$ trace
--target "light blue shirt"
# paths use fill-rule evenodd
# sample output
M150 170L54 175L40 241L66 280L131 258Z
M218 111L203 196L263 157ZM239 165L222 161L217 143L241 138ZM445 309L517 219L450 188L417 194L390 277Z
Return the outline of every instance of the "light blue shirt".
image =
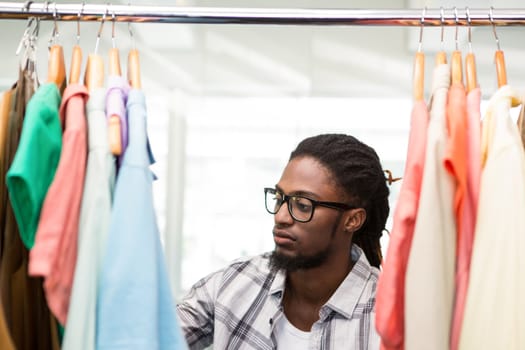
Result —
M145 101L143 93L139 90L131 90L127 100L129 135L129 142L117 180L106 252L99 288L97 335L97 349L153 350L158 349L188 349L179 327L175 306L170 287L153 204L152 183L154 177L149 167L153 160L148 146Z
M86 106L88 127L88 155L86 173L80 215L77 260L68 314L62 346L62 350L95 350L97 287L101 270L103 253L105 250L111 214L111 206L115 175L115 163L109 147L107 122L105 112L105 105L106 89L100 88L90 92L90 96Z

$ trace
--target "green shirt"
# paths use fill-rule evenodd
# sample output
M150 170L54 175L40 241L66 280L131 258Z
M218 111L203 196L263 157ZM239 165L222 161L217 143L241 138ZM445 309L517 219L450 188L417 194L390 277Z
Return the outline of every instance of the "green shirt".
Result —
M55 83L46 83L39 88L28 103L25 114L20 142L13 161L8 171L6 179L10 199L23 243L29 250L33 247L42 204L55 173L60 156L62 144L62 129L59 114L59 108L61 101L61 96Z

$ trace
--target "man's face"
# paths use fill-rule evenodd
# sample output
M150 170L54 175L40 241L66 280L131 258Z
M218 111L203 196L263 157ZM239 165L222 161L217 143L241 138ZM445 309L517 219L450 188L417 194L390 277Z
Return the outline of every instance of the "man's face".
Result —
M349 244L348 239L343 236L343 212L320 206L316 207L311 221L304 223L295 221L291 216L288 210L287 203L284 203L274 217L275 222L273 233L276 246L271 259L271 265L275 268L283 268L289 271L317 267L323 264L331 256L334 251L344 249L348 255ZM276 186L278 190L287 195L298 195L321 201L341 202L342 196L338 191L334 181L330 176L329 170L312 157L300 157L291 160L286 167L279 182Z

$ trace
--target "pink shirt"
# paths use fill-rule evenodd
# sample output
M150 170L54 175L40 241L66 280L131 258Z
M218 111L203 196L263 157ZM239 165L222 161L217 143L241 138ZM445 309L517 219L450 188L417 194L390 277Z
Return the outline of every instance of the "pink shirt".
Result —
M417 212L424 163L425 159L426 137L429 118L428 110L424 101L416 101L412 109L410 134L404 178L395 211L393 224L386 258L383 264L377 287L376 298L376 328L381 338L381 349L404 349L404 325L405 275Z
M66 321L77 254L77 245L80 205L82 194L86 167L87 149L87 127L85 113L85 107L88 97L88 90L82 85L74 84L69 86L65 89L60 110L60 117L64 128L62 150L57 170L55 176L44 201L37 230L35 245L30 252L29 275L44 277L44 287L49 308L63 326Z
M466 100L467 124L466 132L467 138L467 182L466 191L464 199L464 208L461 223L461 234L459 238L457 249L456 288L456 294L451 336L451 350L456 350L458 346L468 286L470 263L474 238L475 225L480 185L481 169L481 118L480 109L481 93L478 87L469 93Z

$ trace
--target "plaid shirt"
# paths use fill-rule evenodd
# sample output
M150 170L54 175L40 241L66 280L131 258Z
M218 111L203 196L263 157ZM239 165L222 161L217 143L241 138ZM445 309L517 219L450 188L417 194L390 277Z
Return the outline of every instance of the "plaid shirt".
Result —
M284 317L282 309L282 298L285 287L285 275L284 271L272 272L267 265L271 254L267 253L250 259L239 260L197 282L178 306L178 312L180 323L190 349L203 349L212 344L214 350L232 349L272 350L277 348L274 328L280 317ZM361 249L354 244L350 253L355 264L351 271L325 305L320 309L318 321L312 325L308 350L379 349L379 338L374 327L376 285L379 271L370 265Z

